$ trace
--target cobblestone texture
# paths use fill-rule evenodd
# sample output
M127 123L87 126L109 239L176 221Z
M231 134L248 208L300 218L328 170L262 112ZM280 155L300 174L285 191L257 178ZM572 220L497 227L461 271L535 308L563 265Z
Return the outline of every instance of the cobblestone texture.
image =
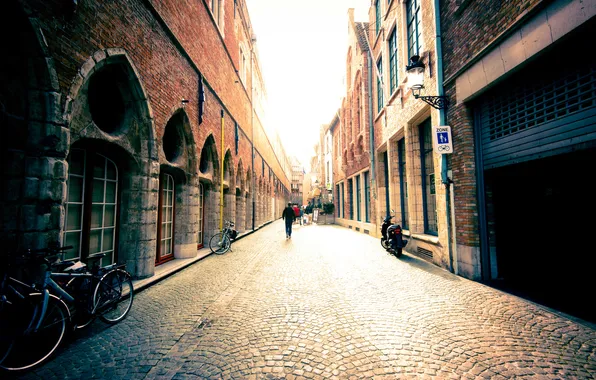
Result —
M375 238L335 226L294 226L293 238L286 241L283 222L277 221L233 244L233 251L221 256L213 255L139 293L128 319L110 328L98 321L89 330L76 332L51 362L21 377L31 379L101 378L106 379L288 379L365 378L384 379L407 378L480 379L530 378L534 379L591 378L596 377L596 331L518 298L457 276L406 254L400 259L387 255Z

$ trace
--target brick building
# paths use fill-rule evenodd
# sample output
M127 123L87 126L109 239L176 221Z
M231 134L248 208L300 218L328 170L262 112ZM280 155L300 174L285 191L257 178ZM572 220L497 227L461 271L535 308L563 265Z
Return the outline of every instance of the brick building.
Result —
M369 143L372 135L370 91L370 76L371 68L369 64L370 48L367 38L368 28L368 22L358 22L354 20L354 9L348 9L348 46L346 58L346 96L342 99L338 120L332 123L330 134L333 138L331 151L335 153L337 165L333 166L339 171L332 174L334 197L336 204L336 218L335 223L359 231L368 233L376 228L374 224L376 213L372 199L373 190L371 186L374 182L371 161L371 147Z
M559 308L574 308L593 296L593 284L589 279L595 263L593 243L588 238L596 228L591 188L586 181L596 161L596 61L593 54L583 54L596 30L596 2L576 0L521 0L505 2L479 1L444 2L440 11L443 37L444 85L452 105L448 110L447 121L452 128L454 151L450 166L453 172L455 229L454 240L459 270L469 278L493 282L539 298L552 298Z
M87 260L104 253L102 263L121 262L138 278L152 276L155 266L172 259L193 257L219 228L221 218L234 220L240 232L255 229L273 219L290 196L288 159L275 152L283 152L261 124L265 94L252 29L244 1L232 0L213 1L129 0L119 2L11 0L0 4L0 24L4 53L0 65L0 123L2 127L2 218L1 237L8 249L40 248L54 242L75 246L66 257Z
M414 97L406 73L406 67L413 56L420 57L420 61L427 67L424 78L425 92L434 92L437 87L437 57L435 45L436 36L432 0L384 1L374 1L369 13L369 37L374 68L372 97L373 101L374 141L376 162L375 166L377 193L376 205L379 217L372 221L378 226L385 215L395 215L394 223L400 224L409 240L407 251L446 268L451 267L446 207L447 187L441 183L442 164L440 155L434 154L431 137L431 125L440 125L440 111ZM381 227L374 227L377 232Z
M291 159L292 166L291 189L291 194L290 201L300 206L304 205L303 204L303 187L305 175L304 168L302 164L299 161L297 157L293 156Z

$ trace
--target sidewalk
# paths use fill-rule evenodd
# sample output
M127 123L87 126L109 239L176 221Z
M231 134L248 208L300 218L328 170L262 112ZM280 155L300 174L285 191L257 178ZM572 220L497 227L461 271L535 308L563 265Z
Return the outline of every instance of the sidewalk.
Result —
M208 246L206 246L198 250L196 257L181 259L175 259L155 267L155 272L153 276L143 279L133 280L133 286L136 293L170 276L212 254L212 253ZM235 242L253 233L275 221L269 221L258 227L254 230L248 230L238 235L234 242Z

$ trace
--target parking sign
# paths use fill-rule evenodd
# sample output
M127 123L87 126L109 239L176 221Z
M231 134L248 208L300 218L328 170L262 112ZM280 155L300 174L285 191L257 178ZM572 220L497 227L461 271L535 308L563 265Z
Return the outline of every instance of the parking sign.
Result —
M453 150L450 126L433 126L433 145L435 153L444 154L449 154L453 152Z

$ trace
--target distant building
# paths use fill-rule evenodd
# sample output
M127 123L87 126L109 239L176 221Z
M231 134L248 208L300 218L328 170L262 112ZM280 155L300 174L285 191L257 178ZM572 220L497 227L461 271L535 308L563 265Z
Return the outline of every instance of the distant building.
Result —
M292 169L291 184L291 188L290 201L301 206L303 203L303 186L305 174L304 166L302 165L296 157L291 157Z

